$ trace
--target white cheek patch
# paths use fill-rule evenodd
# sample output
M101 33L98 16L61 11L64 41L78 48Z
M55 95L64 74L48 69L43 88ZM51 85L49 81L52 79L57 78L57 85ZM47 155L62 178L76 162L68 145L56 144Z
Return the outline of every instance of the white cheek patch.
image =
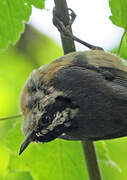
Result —
M64 124L64 123L68 118L68 112L70 111L69 108L66 108L64 111L60 112L58 111L55 116L55 117L50 125L45 129L41 131L42 132L36 135L38 136L42 136L46 134L50 131L53 131L55 128L56 127L59 125Z
M55 117L52 122L52 124L48 126L48 130L50 131L55 130L53 129L59 125L64 124L64 123L68 118L68 113L70 112L69 108L66 108L64 111L60 112L59 111L57 112Z
M71 118L72 118L78 113L78 109L73 109L67 108L61 112L57 111L57 112L54 119L53 120L51 124L40 132L35 135L40 136L42 136L46 134L51 131L52 131L58 126L63 124L67 127L71 126L72 122L71 124Z

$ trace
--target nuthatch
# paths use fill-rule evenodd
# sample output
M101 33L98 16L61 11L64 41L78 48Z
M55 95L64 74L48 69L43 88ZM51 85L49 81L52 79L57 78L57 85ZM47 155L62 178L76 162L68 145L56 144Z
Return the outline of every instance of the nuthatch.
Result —
M26 83L21 96L21 109L24 116L24 120L22 128L25 138L20 150L20 155L31 141L40 142L48 142L57 138L61 138L69 140L101 140L121 137L127 135L127 67L125 62L116 56L103 51L104 50L90 50L90 51L70 53L58 59L47 65L42 66L38 69L33 71Z

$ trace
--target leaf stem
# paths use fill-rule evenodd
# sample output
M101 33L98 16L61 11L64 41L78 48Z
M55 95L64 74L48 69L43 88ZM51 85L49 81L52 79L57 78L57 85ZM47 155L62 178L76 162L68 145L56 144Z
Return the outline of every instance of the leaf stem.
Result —
M121 54L120 53L121 48L122 46L123 40L127 32L126 30L125 30L121 38L120 44L118 48L117 55Z
M89 177L90 180L102 180L100 173L100 172L97 159L95 148L93 142L85 141L83 142L82 140L82 146L84 151L84 155L86 159L86 161ZM56 9L56 13L59 18L61 19L64 24L64 25L68 25L69 19L68 9L66 0L54 0L55 5ZM75 47L74 42L72 39L68 39L61 34L62 46L65 54L75 51Z
M18 115L9 116L1 118L0 117L0 121L12 119L18 118L22 117L22 114L16 114Z

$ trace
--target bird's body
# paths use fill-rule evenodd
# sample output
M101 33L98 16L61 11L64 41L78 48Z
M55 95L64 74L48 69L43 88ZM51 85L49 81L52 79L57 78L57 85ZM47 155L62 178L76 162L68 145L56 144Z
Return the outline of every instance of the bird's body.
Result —
M127 135L127 68L126 63L118 57L100 50L90 50L92 51L78 52L71 53L60 58L47 65L43 66L38 69L33 71L25 86L21 96L21 108L24 115L23 132L26 137L22 149L32 141L48 142L58 137L70 140L99 140L115 138Z

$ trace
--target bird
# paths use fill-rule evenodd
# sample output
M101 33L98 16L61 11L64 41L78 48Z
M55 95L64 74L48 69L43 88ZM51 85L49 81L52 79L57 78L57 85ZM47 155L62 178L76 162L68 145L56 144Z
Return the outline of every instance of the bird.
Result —
M24 118L22 126L22 130L25 138L21 146L19 154L21 154L31 142L40 142L42 143L49 142L57 138L68 140L78 140L82 141L87 140L93 141L117 138L127 136L127 65L126 61L115 55L104 51L95 49L81 52L73 52L63 56L53 61L49 64L44 65L33 71L30 75L22 91L20 99L20 106Z

